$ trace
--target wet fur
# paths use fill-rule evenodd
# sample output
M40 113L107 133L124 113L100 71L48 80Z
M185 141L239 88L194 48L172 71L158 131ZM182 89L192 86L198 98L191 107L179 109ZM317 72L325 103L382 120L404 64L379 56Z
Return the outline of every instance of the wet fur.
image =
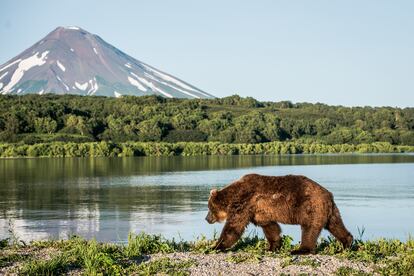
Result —
M278 223L289 224L297 224L301 226L302 234L300 248L292 253L297 254L303 254L314 253L318 236L324 227L346 247L352 245L353 237L345 227L342 220L338 209L333 200L333 196L329 191L310 179L304 176L289 175L285 176L266 176L254 174L248 174L219 191L213 190L209 199L209 213L206 219L211 223L221 220L227 219L216 247L219 251L230 248L239 239L250 222L262 227L269 244L269 250L277 250L281 247L280 227ZM220 213L221 219L216 217ZM224 213L226 217L222 218Z

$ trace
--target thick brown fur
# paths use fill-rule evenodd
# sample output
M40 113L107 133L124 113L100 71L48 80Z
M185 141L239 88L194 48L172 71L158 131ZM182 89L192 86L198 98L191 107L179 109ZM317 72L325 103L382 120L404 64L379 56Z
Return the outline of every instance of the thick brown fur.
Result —
M221 250L228 249L237 242L250 222L262 227L269 244L269 250L275 251L281 247L281 230L278 223L287 224L297 224L301 226L302 234L300 248L291 253L296 254L306 254L315 252L317 238L324 227L347 248L351 246L353 238L344 225L337 207L334 202L333 195L319 184L304 176L289 175L285 176L266 176L254 174L248 174L220 190L212 190L208 201L209 212L206 219L209 223L226 220L225 224L220 237L216 244L216 249Z

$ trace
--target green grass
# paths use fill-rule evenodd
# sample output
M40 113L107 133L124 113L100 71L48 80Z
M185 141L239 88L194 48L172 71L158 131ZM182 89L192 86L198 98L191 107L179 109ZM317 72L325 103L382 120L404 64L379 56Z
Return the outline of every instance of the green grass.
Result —
M310 259L310 258L305 257L299 260L299 261L295 263L297 265L310 266L314 268L322 266L321 265L321 264L315 260Z
M131 272L133 272L139 275L153 275L157 274L168 275L175 275L179 276L184 275L189 275L188 267L189 268L197 263L192 260L176 261L169 258L162 258L156 260L143 263L133 268Z
M259 254L249 253L238 253L231 255L225 259L229 262L234 263L235 263L254 262L259 262L263 259L263 255Z
M7 254L2 253L1 255L0 253L0 268L8 266L16 262L30 259L31 256L28 254L15 253Z
M150 275L157 273L172 275L187 275L189 267L195 264L194 261L180 261L164 258L153 260L147 257L151 254L181 252L191 252L201 254L214 254L218 253L212 249L215 239L210 240L203 236L193 241L184 241L168 240L158 235L141 234L129 234L128 243L124 245L108 243L100 243L94 240L86 240L75 236L65 240L36 241L27 246L12 244L2 241L0 255L0 267L7 267L17 263L21 264L17 272L22 275L58 275L76 269L87 275L125 275L129 274ZM333 238L321 238L318 244L317 253L323 255L328 255L372 265L376 272L382 275L414 275L414 239L410 238L405 242L393 239L381 239L373 241L364 241L360 239L356 239L351 249L343 250L342 245ZM302 265L314 267L319 267L320 263L306 257L297 258L290 255L290 251L297 248L299 244L293 244L291 236L283 236L281 249L277 252L270 252L266 250L268 242L254 234L243 237L230 251L226 260L232 263L260 262L264 257L277 258L283 258L282 267L293 265ZM362 272L348 267L341 267L336 271L336 275L363 275ZM39 259L33 252L43 251L51 253L49 258Z
M71 263L64 254L60 254L49 260L42 260L34 259L36 260L31 260L23 265L19 272L20 275L34 276L39 275L58 275L66 271Z
M337 270L335 274L339 276L365 276L372 275L364 272L350 267L342 266Z
M119 258L120 256L122 259L122 254L118 247L110 244L99 244L94 240L85 243L81 242L68 252L68 257L75 256L75 264L80 267L84 269L86 275L97 275L102 274L109 275L120 274L123 270L122 264L120 263Z
M56 275L61 273L70 268L75 268L80 269L87 275L117 275L122 274L125 270L126 264L125 260L127 259L123 251L123 247L113 244L99 243L94 240L87 241L78 237L73 237L68 240L54 241L48 241L34 242L31 246L41 249L46 249L51 248L60 250L61 254L49 260L27 262L23 267L21 271L21 275Z
M8 238L6 239L1 239L0 242L0 249L2 249L8 246L9 244L9 240Z
M144 254L161 253L170 253L176 250L174 243L164 239L158 235L148 235L144 233L141 233L137 235L130 233L128 236L128 243L124 250L126 257L138 257Z

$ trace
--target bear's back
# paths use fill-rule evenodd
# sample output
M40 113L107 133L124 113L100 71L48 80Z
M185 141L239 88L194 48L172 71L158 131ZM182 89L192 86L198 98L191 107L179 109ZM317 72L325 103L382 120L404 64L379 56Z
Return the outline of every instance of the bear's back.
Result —
M331 196L330 192L316 182L302 175L269 176L256 174L247 174L242 177L228 186L232 192L242 191L243 193L260 194L278 193L291 194L305 194L314 193L323 194L327 196Z

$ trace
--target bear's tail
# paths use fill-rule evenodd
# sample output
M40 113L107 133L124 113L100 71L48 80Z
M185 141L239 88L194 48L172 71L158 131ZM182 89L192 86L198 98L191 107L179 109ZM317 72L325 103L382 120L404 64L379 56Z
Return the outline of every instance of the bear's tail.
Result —
M339 210L334 202L333 201L333 205L332 212L329 218L327 223L326 228L333 236L343 244L344 248L348 248L352 245L353 239L353 237L350 232L346 229L341 217L340 214Z

